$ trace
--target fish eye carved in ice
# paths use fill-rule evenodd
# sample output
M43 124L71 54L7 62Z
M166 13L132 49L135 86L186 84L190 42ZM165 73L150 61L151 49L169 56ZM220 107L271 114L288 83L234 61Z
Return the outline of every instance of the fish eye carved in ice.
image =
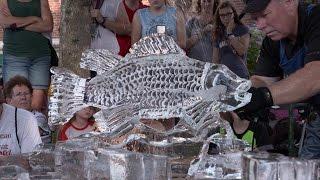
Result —
M91 70L96 71L98 75L90 80L83 79L67 70L59 68L52 68L52 85L53 92L50 98L49 109L49 123L56 124L69 118L78 110L85 106L94 106L103 109L103 112L115 112L104 122L109 131L115 131L129 123L133 123L139 119L164 119L174 117L179 117L192 128L196 129L202 126L212 115L222 111L231 111L243 106L250 101L251 94L246 92L251 87L251 81L240 78L230 71L226 66L203 62L187 57L182 49L176 44L172 38L168 36L155 34L144 38L139 41L131 48L129 53L123 58L106 50L96 50L90 49L85 51L82 56L80 67Z

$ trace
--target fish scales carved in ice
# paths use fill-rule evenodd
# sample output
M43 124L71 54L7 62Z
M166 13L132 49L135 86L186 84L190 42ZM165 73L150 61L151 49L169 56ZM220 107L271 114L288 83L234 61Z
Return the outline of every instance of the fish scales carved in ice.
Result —
M231 111L240 107L249 102L252 95L246 92L251 86L250 81L238 77L223 65L217 65L200 61L187 57L183 51L175 43L173 39L167 36L161 35L154 35L144 38L134 45L129 54L125 58L112 54L106 50L88 50L84 52L81 62L81 67L92 70L97 71L99 75L89 81L80 78L70 72L55 68L51 71L55 74L52 79L52 87L54 91L53 95L50 99L50 110L49 114L51 123L55 123L61 120L60 116L71 117L75 111L79 109L81 104L91 105L104 109L113 109L120 107L131 106L138 110L134 115L139 118L156 119L161 118L180 117L186 121L190 126L197 126L198 123L204 121L212 111Z
M127 63L105 74L100 78L94 79L88 83L86 93L86 102L91 103L97 103L102 106L113 107L121 105L124 103L140 103L143 108L162 107L174 106L182 102L182 100L192 96L193 93L202 89L201 84L201 80L203 65L201 62L170 62L173 60L165 59L155 60L159 62L146 61L142 59L139 59L134 62ZM188 69L188 67L194 67L194 69Z

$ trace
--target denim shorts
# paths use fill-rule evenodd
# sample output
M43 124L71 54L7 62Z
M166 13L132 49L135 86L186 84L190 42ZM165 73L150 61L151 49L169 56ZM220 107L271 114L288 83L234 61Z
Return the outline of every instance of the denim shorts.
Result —
M33 88L36 89L47 89L49 85L50 71L49 73L50 67L51 57L49 56L45 56L37 58L17 57L12 55L6 54L4 54L3 59L3 79L5 84L10 78L11 78L17 75L23 76L27 78L31 83Z

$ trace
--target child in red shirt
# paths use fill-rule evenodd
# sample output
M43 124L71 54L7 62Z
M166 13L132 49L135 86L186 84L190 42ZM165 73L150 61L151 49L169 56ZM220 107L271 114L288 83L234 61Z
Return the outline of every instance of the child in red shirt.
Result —
M98 110L91 106L82 109L76 112L72 118L65 124L63 126L59 134L58 139L59 141L63 141L74 138L87 133L98 130L94 120L93 116L97 111Z

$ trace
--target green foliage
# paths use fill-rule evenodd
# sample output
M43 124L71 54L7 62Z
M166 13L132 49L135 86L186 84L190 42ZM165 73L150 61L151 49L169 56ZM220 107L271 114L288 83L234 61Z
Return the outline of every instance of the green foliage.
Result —
M250 73L252 74L257 59L259 55L260 49L261 43L262 45L262 41L264 37L264 36L261 31L260 31L255 28L251 28L250 33L251 37L250 39L250 43L247 55L247 65Z
M247 57L247 66L249 70L250 74L252 74L252 72L253 72L257 57L258 57L260 50L260 46L255 43L251 43L248 50Z

